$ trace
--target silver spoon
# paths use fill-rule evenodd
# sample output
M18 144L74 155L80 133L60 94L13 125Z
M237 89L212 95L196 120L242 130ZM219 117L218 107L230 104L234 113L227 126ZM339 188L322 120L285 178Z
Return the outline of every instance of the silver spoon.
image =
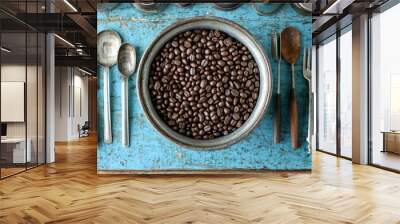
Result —
M121 104L122 118L121 116L122 124L122 142L123 146L128 147L129 145L129 128L128 105L128 80L130 76L134 73L136 65L136 52L134 47L127 43L123 43L120 48L118 55L118 68L121 74L122 85L121 92Z
M104 141L107 145L112 143L111 114L110 107L110 95L109 72L109 67L114 65L117 63L118 51L121 45L121 39L118 33L112 30L104 30L98 34L97 39L97 59L98 63L104 67L103 71L104 71L103 77L104 87L104 100L103 98L104 106Z

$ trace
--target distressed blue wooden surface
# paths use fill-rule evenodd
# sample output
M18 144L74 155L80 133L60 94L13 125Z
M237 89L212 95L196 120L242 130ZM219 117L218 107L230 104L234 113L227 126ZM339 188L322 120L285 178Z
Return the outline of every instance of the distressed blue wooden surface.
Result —
M289 66L283 62L281 87L282 95L282 144L273 144L273 119L272 115L274 104L272 103L259 125L249 136L238 143L223 150L213 151L197 151L177 146L157 133L146 119L139 104L135 88L136 76L129 80L130 148L121 147L120 92L120 76L116 66L111 68L111 99L113 143L109 145L103 144L103 95L102 70L99 66L98 86L98 117L99 121L98 160L98 170L183 170L254 169L287 170L311 169L311 157L307 149L308 84L302 75L302 55L296 65L296 82L299 113L299 137L301 145L299 149L292 149L290 142L290 129L288 107L288 95L290 83ZM295 26L302 34L302 46L311 46L311 17L301 15L289 5L285 5L275 16L258 16L250 4L245 4L234 11L222 11L214 9L211 4L196 4L186 8L181 8L172 3L159 14L145 14L135 9L128 3L124 4L99 4L98 11L98 32L107 29L113 29L120 34L124 42L129 42L135 46L140 58L146 48L160 31L180 19L206 15L222 17L232 20L248 30L261 44L268 55L271 59L270 44L270 35L272 31L281 31L287 26ZM276 90L276 77L277 65L274 61L270 60L274 74L274 93Z

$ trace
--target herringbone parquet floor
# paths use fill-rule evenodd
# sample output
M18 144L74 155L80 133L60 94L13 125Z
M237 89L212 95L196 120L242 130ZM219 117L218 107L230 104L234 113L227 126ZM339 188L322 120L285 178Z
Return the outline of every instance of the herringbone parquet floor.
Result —
M0 223L12 224L17 223L163 223L171 224L188 223L210 223L214 224L237 223L366 223L377 224L400 223L400 175L371 167L354 165L348 161L317 152L313 155L314 169L312 173L290 173L292 172L236 175L215 175L201 176L197 175L153 176L97 176L96 171L96 141L93 137L77 142L57 145L57 163L43 166L19 175L0 181Z

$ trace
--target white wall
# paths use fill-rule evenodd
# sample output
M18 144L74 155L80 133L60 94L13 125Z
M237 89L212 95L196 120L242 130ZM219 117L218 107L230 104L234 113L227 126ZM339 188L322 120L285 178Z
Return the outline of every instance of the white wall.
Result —
M5 82L1 81L1 108L6 108L1 110L1 122L25 122L24 114L25 110L24 111L25 105L25 82Z
M1 82L24 82L26 85L26 107L22 108L23 112L27 114L27 120L23 122L7 122L7 138L25 138L25 134L30 141L32 153L32 161L36 163L36 157L39 158L39 163L44 163L45 137L44 139L45 132L44 127L45 123L43 109L44 111L44 76L41 66L31 65L25 66L25 64L3 64L1 67ZM1 108L1 110L8 110L11 108ZM38 157L36 153L40 153ZM1 97L7 97L6 95Z
M6 81L4 82L11 81L26 82L25 77L26 73L26 69L25 65L11 64L7 64L9 65L2 65L1 68L1 81ZM25 137L25 122L13 122L11 123L7 123L7 137ZM27 67L28 71L32 69L32 67ZM1 108L1 110L5 110L7 108Z
M56 85L55 92L55 141L68 141L68 118L69 114L68 110L69 106L68 102L69 98L68 94L69 90L69 85L70 83L68 73L69 69L66 67L55 67L55 87Z
M56 73L55 110L55 124L56 128L55 139L57 141L69 141L79 138L78 125L83 125L85 121L88 121L88 78L81 72L78 69L70 67L56 67L55 75ZM82 105L80 109L78 105ZM81 101L79 104L79 97Z
M77 87L80 88L81 92L81 106L82 106L81 110L81 115L79 116L75 116L76 120L78 123L82 124L86 121L88 121L88 77L86 76L84 77L80 75L75 75L75 80L74 84L76 88ZM76 115L79 115L78 112L79 111L76 111Z
M29 66L14 64L6 64L1 66L1 81L8 82L25 82L26 72L28 73L27 102L28 136L29 138L29 134L34 132L36 137L36 129L37 117L36 110L37 104L36 79L36 66ZM8 137L25 137L25 122L12 122L8 124L7 131ZM39 66L39 74L41 74L41 69ZM6 110L8 108L1 108L2 110ZM35 79L32 79L34 75ZM40 107L43 105L38 105ZM38 137L43 137L42 135Z

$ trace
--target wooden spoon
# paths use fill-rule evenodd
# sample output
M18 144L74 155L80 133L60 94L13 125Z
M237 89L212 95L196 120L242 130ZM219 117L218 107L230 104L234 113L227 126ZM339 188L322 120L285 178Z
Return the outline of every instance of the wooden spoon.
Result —
M291 65L292 75L292 85L290 89L290 111L291 133L291 140L293 148L299 148L298 137L298 115L296 98L295 85L295 71L294 67L300 54L301 43L301 39L300 32L296 29L292 27L287 27L282 31L281 36L281 53L284 59Z

